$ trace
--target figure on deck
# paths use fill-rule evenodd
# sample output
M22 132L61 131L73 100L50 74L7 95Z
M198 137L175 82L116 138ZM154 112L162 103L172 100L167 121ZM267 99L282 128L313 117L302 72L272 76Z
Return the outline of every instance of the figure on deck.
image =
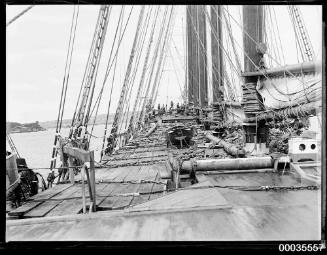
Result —
M105 151L106 154L111 154L114 148L114 143L115 139L113 134L110 134L108 138L107 139L107 147Z

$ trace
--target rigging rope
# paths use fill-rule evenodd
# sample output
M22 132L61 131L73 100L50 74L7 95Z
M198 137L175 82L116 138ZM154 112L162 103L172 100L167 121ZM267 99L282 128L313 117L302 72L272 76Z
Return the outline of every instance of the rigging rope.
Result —
M134 66L134 68L132 76L129 82L129 89L125 100L124 105L126 109L123 108L123 116L120 127L120 131L122 130L125 117L126 117L125 127L124 131L125 133L126 129L129 118L128 119L131 100L132 90L134 86L136 74L138 70L139 62L143 51L145 39L148 31L149 23L151 16L152 11L152 7L151 6L150 12L147 13L147 15L145 23L143 27L141 35L141 39L139 42L137 53L136 63ZM127 101L127 105L126 107L126 103Z
M74 10L71 25L70 32L70 36L68 45L68 49L66 57L66 62L65 66L63 82L62 87L58 114L56 126L56 131L53 148L52 152L52 156L50 165L50 169L54 167L55 167L57 154L58 153L56 145L59 137L59 134L61 130L63 114L64 114L64 108L67 92L68 83L71 64L75 38L77 24L79 11L79 7L77 7L77 14L75 14L76 12L76 8L74 5Z
M129 61L126 72L121 92L120 97L114 118L114 119L111 130L111 134L115 136L117 135L118 124L119 124L121 117L121 113L123 105L122 106L127 91L126 91L131 70L134 59L135 50L139 36L140 27L143 19L144 11L145 7L143 6L142 5L138 20L138 22L134 39L130 56ZM116 144L112 145L115 146L115 145Z
M260 69L247 54L243 51L244 54L249 60L256 68L259 72L261 72L264 77L268 80L272 82L270 78L265 74L264 70ZM261 46L247 33L248 32L244 30L243 26L242 26L232 17L230 13L226 10L228 15L233 19L235 23L239 25L243 30L246 36L247 35L257 46ZM304 87L305 90L305 85L303 81L302 81L297 77L289 71L286 69L285 71L289 73L290 75L294 77L301 82L301 83ZM258 102L264 106L263 102L262 101L258 99ZM266 89L271 96L270 90L269 92L267 87ZM277 101L281 101L281 100L274 97ZM242 48L236 41L237 45L242 49ZM277 60L275 60L271 57L275 62ZM246 88L247 88L245 84L244 84ZM267 54L270 56L268 53Z
M155 90L157 90L157 88L159 84L159 77L160 69L163 68L162 62L163 63L164 54L166 54L167 46L167 41L169 42L170 40L174 18L173 19L174 10L175 10L173 5L171 8L170 15L168 21L167 27L160 54L158 65L151 93L150 97L153 107L154 102ZM141 122L143 122L143 119L141 119Z
M32 5L28 7L18 14L8 22L7 22L6 26L8 26L23 15L32 8L35 6L33 5Z
M86 128L88 124L91 106L94 92L96 81L99 65L102 53L103 47L104 42L110 17L112 7L110 6L104 6L103 8L104 15L103 13L102 19L100 25L100 30L98 40L100 37L100 39L99 43L95 46L95 54L98 54L96 59L96 63L93 63L96 65L95 69L92 74L92 80L93 78L92 85L91 94L89 100L88 107L84 120L83 124L84 124ZM93 64L92 62L92 66L93 68Z
M139 87L137 92L136 99L134 103L132 114L132 116L130 120L129 127L130 132L133 134L135 127L136 109L139 103L140 99L141 92L144 86L144 83L146 71L148 66L148 62L151 50L152 42L153 42L153 38L156 26L156 22L158 17L158 13L160 9L160 7L159 5L155 14L155 19L153 23L150 37L149 42L147 49L147 54L145 60L141 77L139 84Z
M92 42L88 60L85 71L82 84L83 92L79 107L77 114L74 113L74 117L73 124L74 127L84 126L86 130L89 118L89 114L93 96L99 65L108 24L111 10L111 6L105 5L100 7L98 18ZM72 126L70 137L72 137L73 130L74 128Z
M119 27L121 30L122 26L123 19L124 9L126 7L122 6L121 11L119 17L118 23L116 29L112 46L110 53L106 71L105 77L100 91L97 99L91 112L90 116L92 116L95 106L96 108L97 106L92 127L90 134L89 141L90 142L93 131L95 125L96 119L98 112L99 106L102 98L102 94L104 89L105 84L111 68L111 59L113 50L114 47L116 42L117 34ZM111 97L113 85L112 83L111 89L109 103L111 102ZM114 58L112 61L116 61L117 63L117 56L116 54ZM120 35L118 40L122 39L124 33ZM129 19L128 17L128 19L125 27L125 29L128 23ZM117 50L118 50L120 45L117 45ZM108 120L108 117L109 113L108 113L107 118ZM107 124L107 119L106 122Z
M244 34L258 46L260 46L248 33L244 28L244 27L237 22L227 10L227 13L234 21L244 32ZM285 73L286 72L293 77L301 82L303 86L305 86L304 82L299 79L299 78L289 71L290 70L285 69ZM257 69L260 72L268 79L269 79L257 65L255 65L255 64L248 55L245 54L252 63ZM277 64L282 67L283 67L280 63L267 52L266 51L267 56L268 56Z
M143 46L145 41L145 37L148 31L149 22L152 11L152 6L151 9L150 14L148 11L147 14L146 19L144 25L143 23L140 39L138 42L137 48L136 50L137 54L135 66L134 64L133 68L132 75L128 82L129 82L127 93L123 103L122 118L119 128L119 133L126 133L126 137L127 137L127 133L126 129L128 120L130 104L131 104L131 100L132 90L134 86L134 83L137 71L138 71L138 67L142 52L143 52ZM124 124L125 122L125 126L124 131L122 131Z
M148 99L148 95L150 90L152 77L153 75L155 65L158 59L159 53L159 48L164 32L164 28L166 21L168 9L168 6L166 6L163 16L163 21L161 22L161 26L160 28L156 46L154 52L155 54L153 55L151 64L150 69L151 70L147 80L147 85L142 98L143 100L140 104L140 109L137 120L139 124L143 122L141 121L144 117L145 112L145 107L149 100Z

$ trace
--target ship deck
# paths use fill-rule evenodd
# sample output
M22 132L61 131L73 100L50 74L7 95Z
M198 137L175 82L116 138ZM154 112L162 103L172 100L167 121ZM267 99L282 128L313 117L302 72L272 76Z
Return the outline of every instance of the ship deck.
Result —
M60 184L51 189L36 195L22 206L8 213L21 219L7 220L6 241L39 240L162 240L320 240L320 190L256 190L251 188L261 186L277 185L282 186L300 186L305 184L292 174L269 171L247 173L215 172L196 172L197 184L191 185L188 178L181 177L181 188L175 191L170 191L169 182L172 174L167 162L170 155L192 157L228 157L222 149L210 149L200 146L204 140L203 132L199 129L195 137L196 148L180 149L167 149L164 131L173 125L166 117L164 122L159 122L158 128L149 136L145 135L148 130L144 130L132 143L119 150L117 154L103 159L102 165L107 166L96 169L97 213L82 214L82 201L80 177L75 178L75 184ZM186 124L196 126L195 121L187 118Z

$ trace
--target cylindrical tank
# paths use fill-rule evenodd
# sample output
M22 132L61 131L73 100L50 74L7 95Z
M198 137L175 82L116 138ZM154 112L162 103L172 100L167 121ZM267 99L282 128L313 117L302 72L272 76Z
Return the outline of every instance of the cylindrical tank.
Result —
M254 158L248 158L226 159L211 159L201 160L191 161L193 160L188 161L184 161L181 168L185 171L191 171L193 167L195 171L203 171L226 170L237 170L256 169L273 168L273 159L270 157L256 157Z

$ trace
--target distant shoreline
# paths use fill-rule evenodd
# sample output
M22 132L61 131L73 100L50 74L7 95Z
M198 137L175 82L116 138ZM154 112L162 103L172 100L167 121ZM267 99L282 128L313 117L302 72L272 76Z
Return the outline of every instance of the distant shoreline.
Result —
M38 124L44 128L56 128L57 122L57 120L53 120L51 121L43 121ZM106 123L107 115L108 114L99 114L96 119L95 125L105 124ZM62 127L70 127L71 125L72 119L63 119L62 122ZM108 123L109 124L111 124L113 122L114 114L109 114ZM90 124L93 124L94 118L93 116L89 121Z
M13 131L9 129L7 129L7 132L11 134L18 133L24 133L41 132L46 131L50 129L54 129L57 127L55 126L51 126L46 129L42 127L41 128L43 129L37 130L31 130L17 131L13 130L15 131ZM96 126L101 125L105 125L105 123L95 123L94 125ZM70 128L70 126L62 126L62 128ZM110 125L113 123L111 122L107 124Z
M53 120L49 121L37 121L33 123L29 123L23 124L16 122L7 122L6 125L7 128L7 132L12 133L16 133L35 132L42 131L53 128L56 128L57 122L57 120ZM107 118L107 114L99 114L96 119L95 125L101 125L106 123ZM62 122L62 128L69 128L71 125L72 119L63 119ZM114 114L109 114L108 123L110 126L113 122L114 116ZM92 126L94 121L94 117L93 116L89 121L90 126L91 124ZM25 130L19 130L19 126L20 127L25 127L28 126L28 129ZM33 126L37 129L33 130L29 129L32 125ZM15 130L16 127L18 130Z

